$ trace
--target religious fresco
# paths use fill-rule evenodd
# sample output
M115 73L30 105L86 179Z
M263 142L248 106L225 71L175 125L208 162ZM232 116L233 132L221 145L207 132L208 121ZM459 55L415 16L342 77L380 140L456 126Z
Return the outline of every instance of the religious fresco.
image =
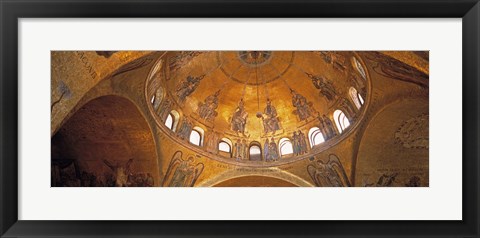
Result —
M417 52L351 51L243 51L151 51L131 60L127 57L136 53L128 51L82 51L53 53L51 110L52 114L64 116L52 118L52 148L51 183L53 187L163 187L234 186L377 187L429 187L429 92L428 51ZM86 91L72 75L82 71L86 77L99 80ZM76 106L64 107L65 102L77 98ZM96 69L104 67L110 70L99 74ZM75 60L61 60L69 54ZM100 101L89 106L91 101Z
M328 161L325 162L320 159L315 160L313 163L307 166L307 170L310 176L314 182L316 186L321 187L350 187L351 185L349 181L345 171L338 157L334 154L330 154L328 157Z
M176 91L176 95L180 101L180 102L184 102L187 96L188 96L193 93L198 86L199 86L200 82L204 77L204 75L196 77L192 76L187 76L185 80L178 85Z
M306 73L308 77L312 80L312 82L315 87L315 88L319 89L320 94L324 96L328 101L333 101L337 98L337 94L336 90L331 82L325 77L317 75L313 75L309 73Z
M301 155L307 153L308 149L308 146L306 140L305 134L300 130L293 132L292 140L293 142L293 154L296 155Z
M235 143L233 149L233 158L237 161L246 160L249 158L248 155L249 153L247 144L245 139L238 139Z
M245 134L245 129L246 127L248 114L245 109L243 99L239 101L239 103L232 116L231 123L231 130L237 133L240 133Z
M189 156L185 159L182 159L182 151L177 151L173 156L167 170L165 177L163 181L163 186L168 187L193 187L198 178L202 173L204 169L204 163L195 163L195 159L193 156Z
M199 103L197 112L201 118L208 121L212 121L218 114L216 110L218 106L218 96L220 91L218 91L214 94L209 96L205 99L203 103Z
M329 64L335 69L341 71L345 71L347 67L346 66L347 62L346 64L347 59L341 54L337 53L339 52L331 51L320 51L315 53L319 54L322 58L323 58L325 62Z
M377 52L368 52L365 57L376 64L374 68L373 66L374 71L384 76L395 79L411 83L416 84L424 88L427 88L429 84L429 76L426 74L414 68L410 67L406 64L400 61L384 55Z
M271 106L271 102L268 98L267 101L267 105L264 110L264 112L262 116L263 124L265 133L275 133L275 131L280 130L280 124L278 116L276 109L272 104Z
M176 71L183 66L187 64L196 57L204 53L205 52L199 51L181 51L180 53L176 55L169 58L169 64L168 64L170 72L174 73Z
M277 145L274 138L271 138L270 143L268 139L266 139L264 146L264 152L263 150L264 156L264 160L268 162L269 161L277 161L279 158L279 154Z
M110 171L106 171L103 173L97 173L87 172L84 168L80 168L78 164L76 164L74 160L52 160L52 186L57 187L154 187L154 179L151 173L141 172L132 170L131 166L134 160L130 159L128 162L110 161L104 160L105 166L109 168Z
M302 95L293 90L291 91L292 95L292 105L296 108L293 112L294 114L298 116L299 121L303 121L305 120L313 115L315 111L313 107L313 103L312 102L308 102L306 98Z
M189 138L192 130L193 129L193 125L190 119L186 118L185 118L182 123L177 133L177 135L180 139L185 140Z
M402 124L395 133L395 142L400 144L406 148L414 148L421 149L419 148L428 149L429 147L429 129L428 125L429 119L429 115L423 114L418 116L411 118L402 123Z
M153 61L153 59L148 57L143 57L134 60L122 66L112 74L112 77L120 75L128 72L133 70L141 68L149 64Z
M337 133L333 124L332 120L331 120L324 114L322 115L321 116L319 112L317 115L317 118L319 122L319 127L321 131L324 138L324 140L328 140L332 138L337 135Z

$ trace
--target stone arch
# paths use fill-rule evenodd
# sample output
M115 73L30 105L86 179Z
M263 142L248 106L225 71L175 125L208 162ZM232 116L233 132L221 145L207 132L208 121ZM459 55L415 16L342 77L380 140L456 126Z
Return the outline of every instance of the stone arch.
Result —
M196 186L201 187L214 187L227 181L243 177L263 177L278 180L280 180L298 187L313 187L314 185L309 182L298 176L283 170L276 168L270 168L266 170L260 169L255 169L248 171L240 170L233 170L227 171L209 179L201 182Z
M112 172L104 161L121 166L126 165L130 159L134 159L131 163L131 172L135 174L149 174L153 177L155 186L159 183L159 177L157 154L152 131L147 121L134 103L127 98L111 95L96 98L87 102L67 120L52 138L52 169L57 161L62 161L66 162L71 161L75 166L75 178L81 178L83 172L91 174L104 181ZM52 187L56 175L52 174Z

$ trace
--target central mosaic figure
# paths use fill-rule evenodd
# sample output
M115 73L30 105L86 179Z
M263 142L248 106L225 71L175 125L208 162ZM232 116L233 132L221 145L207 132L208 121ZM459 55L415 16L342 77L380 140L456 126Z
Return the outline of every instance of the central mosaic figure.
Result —
M270 51L239 51L238 54L239 59L245 64L251 67L257 67L262 65L266 63L270 60L272 56L272 52Z

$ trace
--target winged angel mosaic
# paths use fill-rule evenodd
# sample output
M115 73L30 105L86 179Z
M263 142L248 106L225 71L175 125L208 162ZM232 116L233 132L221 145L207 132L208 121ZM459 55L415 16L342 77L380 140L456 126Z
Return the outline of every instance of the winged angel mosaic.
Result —
M350 183L344 169L338 157L334 154L330 154L329 159L326 163L319 159L307 166L307 170L312 179L317 187L351 187Z
M190 155L186 160L182 159L182 151L177 151L173 156L168 168L163 183L163 187L193 187L198 178L204 169L204 163L199 163L195 164L194 156Z

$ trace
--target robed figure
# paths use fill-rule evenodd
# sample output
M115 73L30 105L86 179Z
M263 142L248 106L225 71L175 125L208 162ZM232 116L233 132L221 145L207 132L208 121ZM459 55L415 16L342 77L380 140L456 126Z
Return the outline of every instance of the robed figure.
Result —
M301 147L300 149L300 144L298 138L297 132L295 131L294 130L292 138L293 144L293 151L294 155L299 155L300 153Z
M195 164L194 157L190 156L185 160L182 159L182 151L177 151L173 156L166 173L162 186L167 187L193 187L196 181L200 175L203 171L204 167L204 163L199 163Z
M292 103L296 110L294 110L294 115L295 113L298 117L300 121L306 120L307 118L311 116L313 112L312 103L307 101L305 97L297 93L293 90L290 91L293 95L292 99Z
M268 138L267 138L264 144L264 161L268 161L269 159L269 149L270 143Z
M340 161L336 155L330 153L329 160L325 163L319 159L311 164L307 166L307 171L317 187L350 187L351 185L349 181L345 171Z
M280 130L279 120L277 116L277 112L275 107L272 104L271 106L271 102L268 98L267 101L267 105L264 110L264 114L262 116L263 124L265 133L269 133L270 132L275 133L276 130Z
M198 77L188 76L187 77L182 83L178 85L176 90L176 94L180 101L183 102L185 101L186 97L193 93L198 86L199 86L201 80L203 79L205 75L203 75Z
M331 82L324 77L307 73L306 73L308 77L312 80L313 85L318 89L320 90L321 95L323 95L328 101L332 101L336 99L337 95L336 89L334 87Z
M268 161L277 161L279 157L278 148L275 142L274 138L271 138L271 139L268 150L269 155L268 158L269 158Z
M207 97L203 103L199 103L199 108L198 106L197 112L201 118L206 120L208 121L212 121L218 114L216 110L218 106L218 99L219 91L216 92L216 93Z
M244 134L245 130L246 123L248 115L244 107L244 104L243 99L241 99L232 117L231 122L231 129L236 132L238 133L239 132L243 134Z
M299 130L298 137L300 148L300 154L303 154L307 152L307 145L305 136L301 130Z

